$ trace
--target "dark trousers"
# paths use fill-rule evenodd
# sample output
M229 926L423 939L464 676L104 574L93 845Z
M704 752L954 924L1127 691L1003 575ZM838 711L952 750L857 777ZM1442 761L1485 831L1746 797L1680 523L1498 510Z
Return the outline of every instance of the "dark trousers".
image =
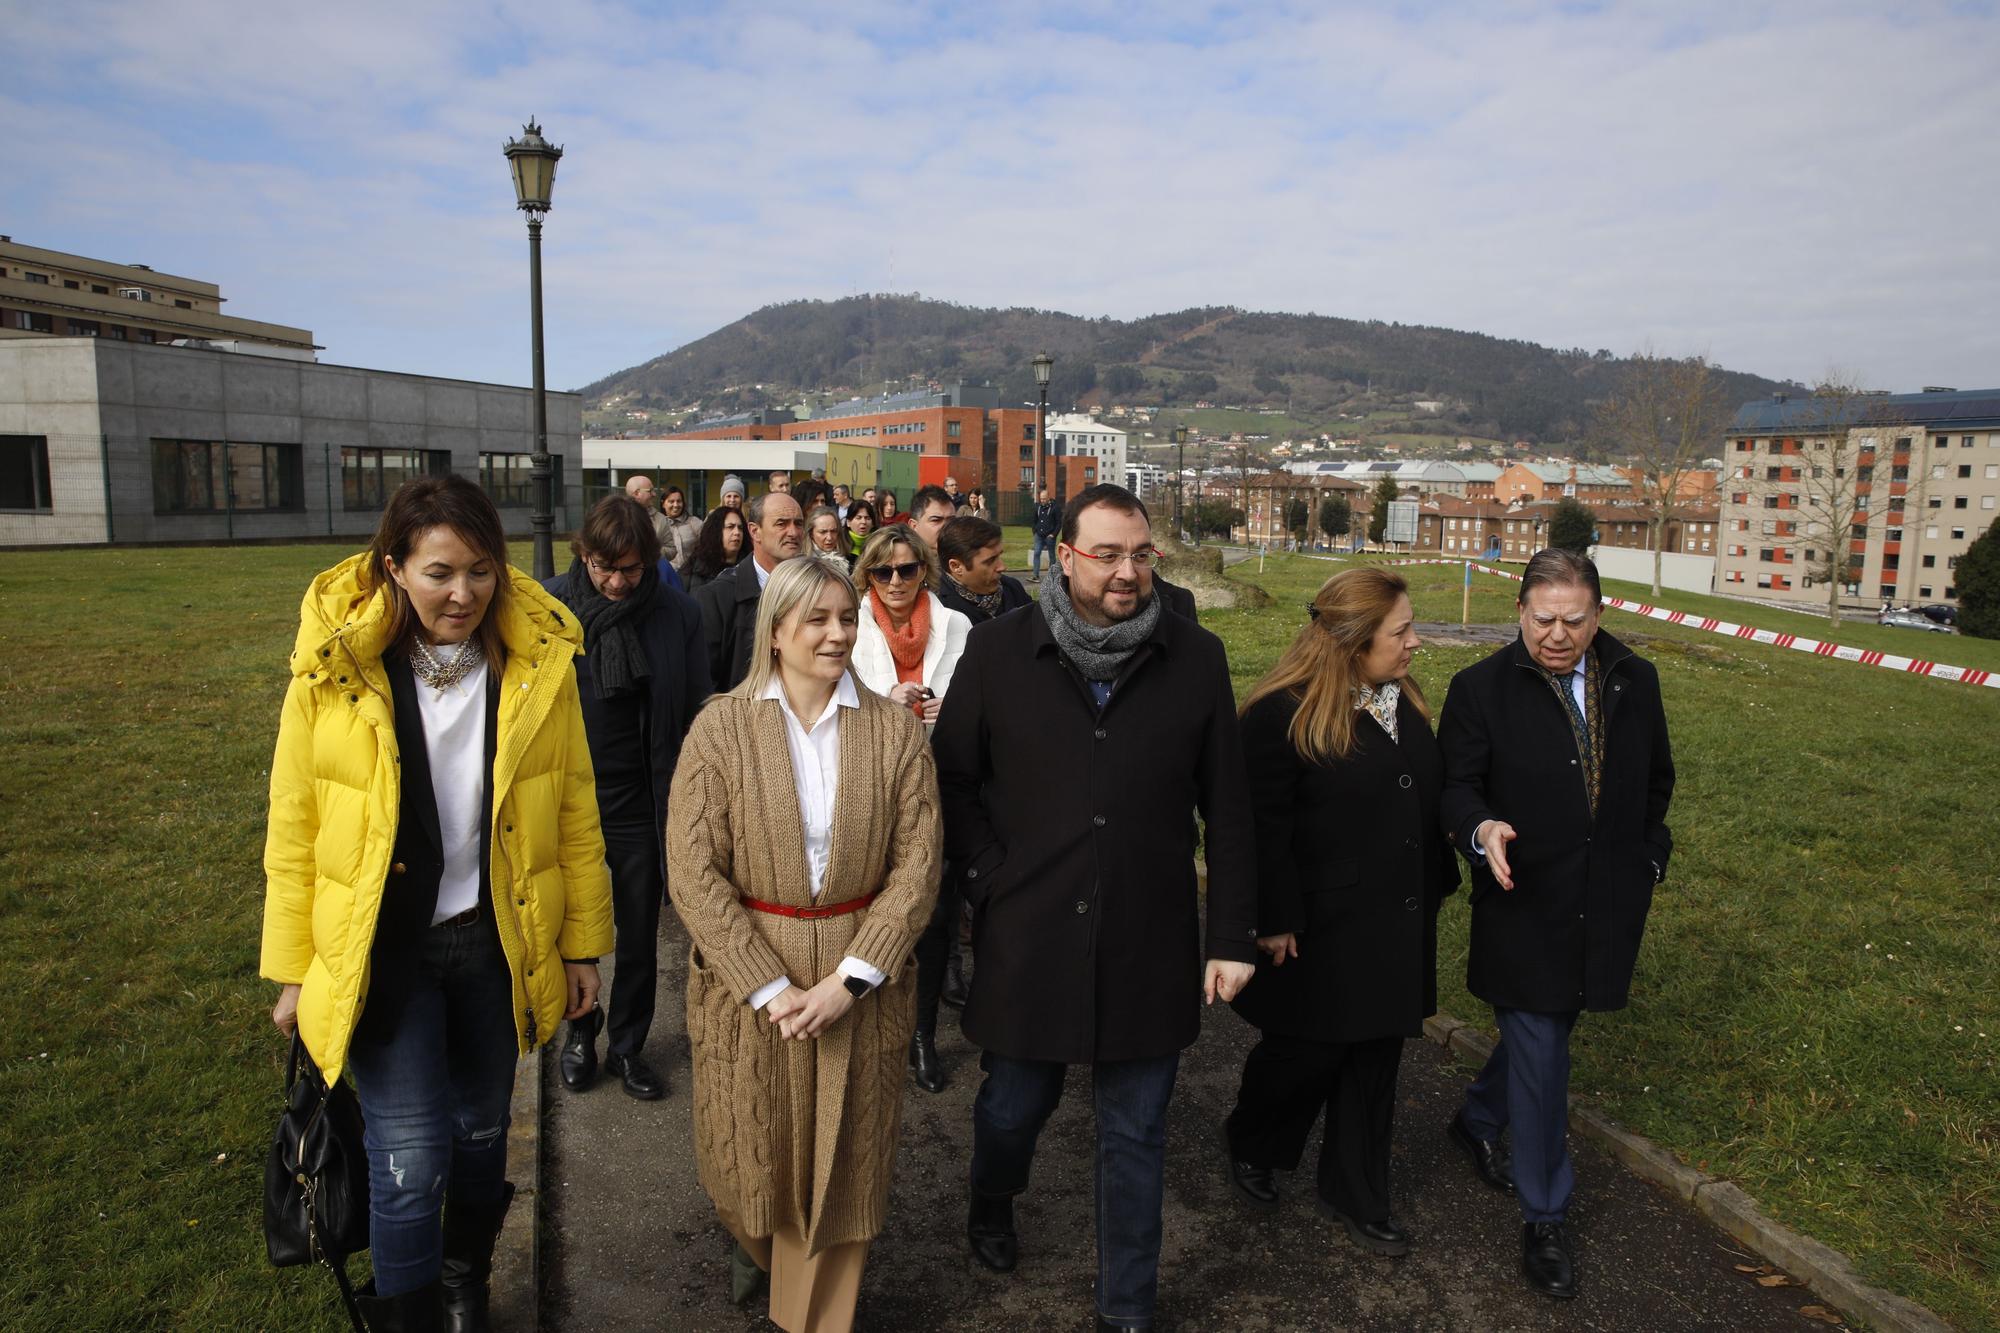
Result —
M657 981L657 939L664 889L663 851L654 821L609 821L602 826L610 875L615 936L615 969L608 1008L608 1052L623 1056L638 1055L643 1049L655 1014Z
M442 1210L448 1189L455 1206L496 1205L503 1195L511 1098L518 1055L510 976L490 908L469 924L429 928L396 1021L357 1033L347 1059L365 1122L364 1141L370 1172L370 1249L376 1291L383 1297L419 1289L440 1278L442 1262Z
M1235 1109L1225 1122L1233 1157L1263 1168L1296 1170L1315 1122L1324 1107L1328 1119L1316 1174L1319 1195L1348 1218L1363 1222L1386 1222L1390 1215L1389 1172L1395 1092L1404 1043L1398 1036L1335 1044L1266 1034L1246 1059Z
M1570 1070L1569 1037L1578 1013L1540 1013L1495 1007L1500 1039L1479 1075L1467 1090L1464 1107L1466 1126L1475 1136L1495 1140L1504 1130L1510 1133L1513 1175L1524 1222L1562 1221L1573 1189L1574 1174L1566 1143L1568 1090Z
M1179 1055L1150 1059L1098 1062L1092 1066L1097 1138L1095 1203L1099 1266L1095 1291L1098 1314L1113 1325L1136 1326L1150 1322L1154 1311L1161 1241L1167 1108L1176 1079ZM971 1187L978 1194L1012 1197L1026 1189L1039 1133L1062 1098L1068 1066L1055 1062L1013 1059L988 1053L981 1059L986 1076L975 1099Z
M939 892L929 924L919 938L914 951L917 963L917 1007L916 1026L919 1031L935 1031L938 1009L949 960L959 950L960 896L954 875L947 874Z

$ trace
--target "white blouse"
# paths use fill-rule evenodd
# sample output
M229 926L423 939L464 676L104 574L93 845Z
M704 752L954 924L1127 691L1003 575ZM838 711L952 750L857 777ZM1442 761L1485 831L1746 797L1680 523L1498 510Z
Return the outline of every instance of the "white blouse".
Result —
M843 673L822 714L808 727L792 711L775 674L760 698L778 701L784 721L796 786L808 865L810 896L816 901L823 890L831 853L831 829L839 781L839 711L861 706L852 674ZM841 977L859 977L873 987L886 980L885 972L850 954L836 968ZM780 976L754 992L749 1001L753 1010L761 1008L792 984L788 976Z
M442 849L442 867L432 925L478 906L481 871L482 822L486 815L488 774L485 767L487 665L477 642L469 641L457 645L439 644L432 648L441 663L450 664L460 651L481 654L481 660L458 682L441 693L416 676L417 694L438 817Z

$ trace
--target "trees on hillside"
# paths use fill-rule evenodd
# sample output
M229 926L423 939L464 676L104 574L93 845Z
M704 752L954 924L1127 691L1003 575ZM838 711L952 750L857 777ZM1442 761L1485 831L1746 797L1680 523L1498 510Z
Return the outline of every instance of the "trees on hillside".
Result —
M2000 521L1990 525L1960 557L1954 574L1959 605L1958 627L1963 634L1990 639L2000 638Z
M1559 502L1551 517L1549 528L1549 546L1584 554L1595 539L1596 520L1591 510L1574 497L1565 496Z
M1657 355L1647 348L1630 359L1624 387L1597 408L1593 429L1602 450L1613 459L1628 458L1636 475L1635 488L1650 509L1649 532L1654 555L1652 593L1661 593L1664 538L1669 523L1680 517L1688 502L1681 492L1708 453L1720 449L1736 405L1722 375L1702 356L1676 358Z

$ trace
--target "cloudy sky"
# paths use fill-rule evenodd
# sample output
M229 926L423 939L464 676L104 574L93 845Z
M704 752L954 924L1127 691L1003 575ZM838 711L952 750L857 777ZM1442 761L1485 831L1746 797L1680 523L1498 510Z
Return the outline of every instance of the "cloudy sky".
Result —
M234 314L311 327L328 361L519 383L529 376L525 241L500 147L531 113L566 150L544 239L550 384L570 388L687 342L768 302L879 291L1124 318L1205 303L1442 325L1568 347L1704 352L1732 367L1807 380L1836 368L1886 388L2000 385L2000 20L1992 3L1250 3L692 3L213 0L0 0L8 51L0 101L11 152L0 227L19 241L218 281Z

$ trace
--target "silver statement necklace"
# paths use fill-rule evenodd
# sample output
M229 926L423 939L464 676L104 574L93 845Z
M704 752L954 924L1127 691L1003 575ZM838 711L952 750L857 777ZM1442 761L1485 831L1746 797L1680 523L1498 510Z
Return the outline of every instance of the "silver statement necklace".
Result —
M421 637L413 637L410 661L414 676L437 692L437 698L441 700L446 692L456 687L481 659L481 655L470 641L457 645L455 653L448 658L441 656L435 648Z

